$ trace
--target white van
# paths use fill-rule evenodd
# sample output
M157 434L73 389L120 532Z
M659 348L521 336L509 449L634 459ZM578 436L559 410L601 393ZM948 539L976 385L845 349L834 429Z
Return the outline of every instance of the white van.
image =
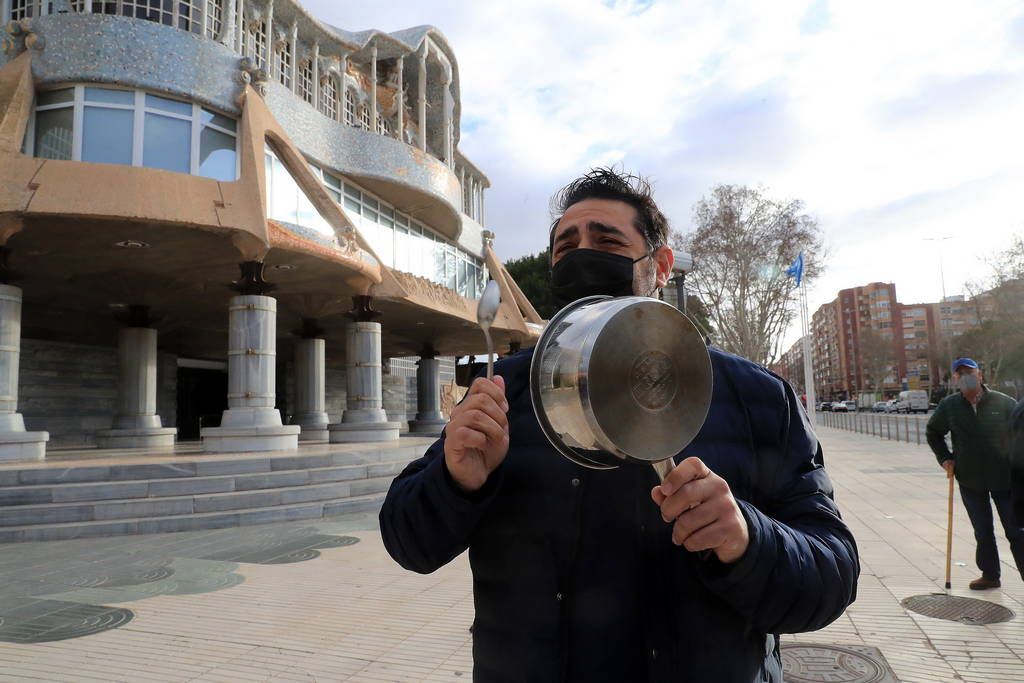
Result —
M929 398L928 393L924 390L908 390L899 392L897 407L899 412L909 413L914 412L927 413L929 408Z

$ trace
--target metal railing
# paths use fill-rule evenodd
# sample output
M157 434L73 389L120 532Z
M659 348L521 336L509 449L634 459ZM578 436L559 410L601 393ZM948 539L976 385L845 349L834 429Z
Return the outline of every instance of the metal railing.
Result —
M891 414L860 412L848 413L817 412L816 416L818 425L875 436L888 440L894 440L920 444L926 443L925 428L928 420L904 414Z

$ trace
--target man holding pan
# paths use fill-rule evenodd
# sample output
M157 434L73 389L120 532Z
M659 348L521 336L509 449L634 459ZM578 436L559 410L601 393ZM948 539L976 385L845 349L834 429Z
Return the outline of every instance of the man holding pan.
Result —
M821 452L797 397L787 383L749 361L710 348L715 385L707 421L661 484L649 466L592 471L560 457L544 436L531 406L528 377L532 348L499 361L493 381L477 378L437 442L394 481L379 518L387 551L407 570L430 573L468 548L474 581L474 681L782 681L778 634L816 630L835 620L854 599L859 567L855 542L833 502ZM560 214L551 229L553 290L561 305L593 294L655 296L671 274L672 252L667 246L668 226L644 180L598 168L564 188L557 198Z

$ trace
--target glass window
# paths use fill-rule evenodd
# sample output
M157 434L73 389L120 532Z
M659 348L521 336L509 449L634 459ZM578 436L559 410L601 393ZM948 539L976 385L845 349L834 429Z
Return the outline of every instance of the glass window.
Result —
M198 174L220 180L235 180L237 160L235 130L238 124L232 119L208 110L195 108L193 104L148 93L141 100L136 92L91 86L40 92L37 96L35 123L34 153L41 158L61 158L105 163L134 164L190 174L195 166ZM201 129L198 160L192 157L192 130L198 109ZM133 135L137 104L144 101L144 112L138 136ZM82 108L82 130L75 130L72 112L76 103ZM80 149L80 155L75 157L75 149Z
M191 121L147 113L145 117L143 151L143 166L162 169L182 173L190 173L191 129Z
M326 186L339 192L340 194L341 188L341 180L337 177L330 173L323 172L323 181Z
M82 161L132 165L133 127L133 111L92 107L86 107L84 112L82 142Z
M109 103L114 104L133 105L135 96L133 91L107 89L105 88L85 87L85 100L88 102Z
M395 234L393 228L381 225L378 230L377 238L378 254L385 264L390 267L394 267L395 259L394 260Z
M412 263L411 254L413 246L412 241L412 237L409 233L408 229L400 226L396 226L395 231L395 268L407 272L412 272Z
M188 117L192 117L192 104L162 97L150 94L147 94L145 103L147 108L158 109Z
M444 284L450 289L457 290L457 267L456 263L457 259L454 248L446 244L442 246L445 256L445 279Z
M334 230L322 216L277 156L267 153L268 178L267 182L268 214L271 218L312 229L323 234L334 236Z
M292 59L290 42L285 42L282 47L275 52L274 70L280 83L286 88L291 89L291 65Z
M432 246L430 250L432 257L431 271L429 277L429 279L439 284L445 284L445 253L443 245L432 241Z
M345 195L353 198L358 201L361 199L361 193L358 189L353 186L349 184L344 184L344 191Z
M236 143L235 138L227 134L205 126L200 133L200 146L199 175L223 181L232 181L236 179Z
M344 115L344 124L351 126L356 126L356 97L354 93L350 88L345 88Z
M36 94L36 105L40 107L45 106L63 103L71 103L74 99L74 90L70 88L58 90L42 91Z
M468 296L468 281L467 262L460 258L457 263L457 290L460 295L464 296Z
M213 38L219 37L222 27L222 19L223 13L222 0L206 0L206 32L208 37Z
M313 68L312 61L308 59L302 62L299 67L297 90L297 94L307 102L312 103L314 98L313 83Z
M229 118L202 108L200 118L202 125L213 125L231 132L236 132L236 124L235 120Z
M352 212L356 216L360 215L360 203L352 198L346 194L344 201L344 208Z
M267 184L268 206L268 217L293 224L298 224L298 188L290 174L286 172L280 161L272 155L268 155L268 180Z
M34 156L46 159L59 159L68 160L72 159L73 141L73 108L67 107L51 110L38 112L36 116L34 146Z

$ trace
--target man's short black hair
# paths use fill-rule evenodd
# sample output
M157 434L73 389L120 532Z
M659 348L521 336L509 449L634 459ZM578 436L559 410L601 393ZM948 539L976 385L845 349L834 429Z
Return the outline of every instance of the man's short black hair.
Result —
M605 199L621 201L633 207L637 211L634 225L644 238L648 251L652 252L668 244L669 222L654 202L650 181L640 176L626 172L620 173L610 167L597 167L563 187L552 199L552 211L555 217L550 229L549 240L549 253L553 245L554 235L558 222L569 208L575 204L588 199Z

